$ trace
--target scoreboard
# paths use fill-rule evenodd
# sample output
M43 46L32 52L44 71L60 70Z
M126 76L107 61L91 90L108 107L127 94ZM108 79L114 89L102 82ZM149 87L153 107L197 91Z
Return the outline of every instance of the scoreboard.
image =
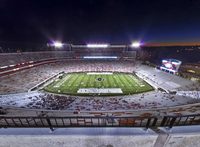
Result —
M182 62L176 59L163 59L162 62L162 66L161 64L160 69L174 73L178 72L178 70Z

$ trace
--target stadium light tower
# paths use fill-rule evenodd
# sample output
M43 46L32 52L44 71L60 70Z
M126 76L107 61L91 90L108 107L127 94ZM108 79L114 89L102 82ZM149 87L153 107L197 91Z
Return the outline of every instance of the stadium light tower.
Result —
M55 41L53 44L54 47L57 48L62 48L64 44L58 41Z
M141 43L139 42L133 42L131 45L132 48L139 48L141 45Z

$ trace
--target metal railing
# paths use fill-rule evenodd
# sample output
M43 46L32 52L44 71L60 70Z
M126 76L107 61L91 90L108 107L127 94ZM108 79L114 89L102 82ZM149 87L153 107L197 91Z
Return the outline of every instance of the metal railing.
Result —
M196 115L191 115L175 116L164 116L160 125L161 126L165 126L171 128L174 126L180 126L195 125L200 125L200 114L194 114Z
M0 127L3 128L35 128L33 127L40 128L48 128L52 129L55 128L76 127L143 127L147 128L162 127L167 127L172 128L173 126L194 125L199 125L200 123L200 114L195 115L175 116L153 117L121 117L107 116L103 117L85 116L80 116L74 117L76 116L68 117L52 117L44 116L40 117L18 116L13 117L1 116L0 119Z

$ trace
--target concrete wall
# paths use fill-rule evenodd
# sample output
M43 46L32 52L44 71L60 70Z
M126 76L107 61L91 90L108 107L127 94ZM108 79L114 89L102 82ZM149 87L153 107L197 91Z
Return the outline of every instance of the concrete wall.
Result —
M168 147L200 147L200 126L188 127L174 127L173 129L159 128L156 132L150 129L146 130L142 128L69 128L57 129L52 132L48 129L41 129L37 128L31 129L20 128L16 129L15 128L11 129L0 129L0 147L8 147L12 146L19 147L53 147L59 146L60 147L163 147L161 146Z
M71 128L57 129L51 133L50 129L18 129L0 129L0 147L8 147L12 146L19 147L24 147L28 146L33 147L54 147L58 146L65 147L139 147L137 146L153 147L158 136L151 130L145 130L141 128L136 129L132 128Z

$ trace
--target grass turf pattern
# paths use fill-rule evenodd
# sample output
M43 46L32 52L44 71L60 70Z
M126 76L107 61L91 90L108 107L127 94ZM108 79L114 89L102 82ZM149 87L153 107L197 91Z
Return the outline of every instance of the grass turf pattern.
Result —
M58 78L56 79L51 83L45 87L44 86L44 90L50 92L55 93L72 95L89 96L98 96L96 95L105 96L123 95L127 95L145 92L153 90L153 87L151 86L143 80L137 77L136 75L132 74L123 73L103 74L99 73L92 75L85 73L67 73L69 74L64 74L62 79ZM77 93L77 91L81 88L120 88L123 92L122 94L116 93L100 93L96 94L86 93Z

